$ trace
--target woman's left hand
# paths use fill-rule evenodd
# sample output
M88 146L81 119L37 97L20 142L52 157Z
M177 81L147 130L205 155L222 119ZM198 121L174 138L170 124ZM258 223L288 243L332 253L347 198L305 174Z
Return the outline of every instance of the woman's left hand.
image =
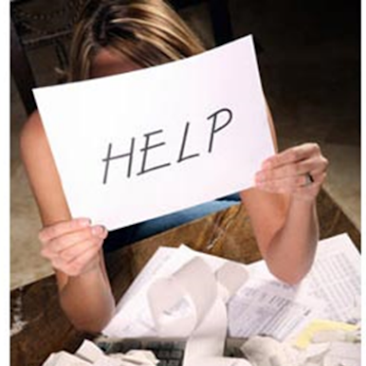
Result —
M260 189L270 192L276 193L289 194L296 198L307 200L313 200L317 195L326 177L326 172L328 164L328 160L324 157L318 144L314 143L307 143L290 148L267 159L263 162L261 171L256 174L256 186Z

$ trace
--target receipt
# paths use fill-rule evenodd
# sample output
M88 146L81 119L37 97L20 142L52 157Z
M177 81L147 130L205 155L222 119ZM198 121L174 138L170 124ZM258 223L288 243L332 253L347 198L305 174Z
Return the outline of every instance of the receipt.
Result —
M227 308L226 304L237 291L248 279L248 272L243 264L230 261L217 257L194 251L183 246L173 252L167 253L157 252L145 268L150 275L145 277L145 269L140 274L136 284L131 285L135 291L129 290L128 299L122 299L118 305L116 315L103 331L107 336L136 338L143 337L182 338L187 338L183 366L197 366L201 365L220 366L241 365L246 366L250 364L242 359L224 358L223 354L228 325Z
M159 331L164 330L164 336L171 337L178 335L182 338L193 327L192 323L186 324L183 320L195 322L193 318L188 318L188 312L196 311L192 299L204 302L200 305L196 304L198 313L194 316L201 317L202 310L210 303L209 289L214 287L204 285L201 290L202 296L195 289L200 276L193 279L191 287L183 284L178 285L175 279L187 264L195 258L201 258L210 269L218 291L224 296L222 292L226 292L226 297L233 290L227 290L220 284L228 274L221 273L220 278L216 278L217 271L230 261L222 258L195 251L182 244L179 248L173 250L169 248L160 248L149 261L127 292L117 305L117 312L103 331L104 335L111 337L129 338L156 337L160 336ZM233 273L245 273L245 278L238 276L244 284L247 275L246 265L230 262ZM160 298L168 302L168 297L172 303L167 307L163 317L158 317L154 312L161 312ZM182 319L181 325L175 327L171 325L170 329L171 333L168 333L168 322L174 318L178 323L178 318ZM150 300L152 291L162 294L155 296L157 300L152 305ZM184 289L191 288L193 298ZM180 297L171 291L180 291ZM180 298L180 302L173 304L176 298ZM231 282L236 283L232 277Z
M150 287L147 294L156 329L161 337L178 337L185 338L189 336L194 329L202 320L215 299L217 295L217 290L216 281L210 268L202 259L197 257L182 267L173 275L169 278L164 278L156 280Z
M201 257L195 257L168 278L157 279L149 288L148 297L152 315L160 336L179 336L188 337L186 345L183 366L212 365L249 365L244 360L223 358L224 348L228 324L226 303L237 290L248 278L247 271L239 263L227 262L214 273L210 267Z

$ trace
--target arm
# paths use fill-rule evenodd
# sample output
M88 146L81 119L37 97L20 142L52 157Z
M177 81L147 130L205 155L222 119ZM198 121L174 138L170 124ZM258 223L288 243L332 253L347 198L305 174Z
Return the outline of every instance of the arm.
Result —
M315 144L304 144L287 150L268 159L264 163L261 171L256 174L256 187L242 192L241 197L247 208L257 240L259 248L270 270L275 276L284 281L293 284L299 282L307 273L312 265L318 239L318 226L316 208L316 197L325 178L325 172L328 162L321 154L319 147ZM277 145L272 118L268 109L268 119L270 124L275 145ZM305 186L306 176L309 171L314 179L313 183Z
M72 219L65 198L58 174L39 114L35 112L30 116L21 133L21 154L40 213L44 227L41 231L39 236L43 245L41 254L50 260L55 271L58 285L61 306L68 317L76 328L91 332L98 332L107 324L113 314L115 306L104 264L103 254L101 248L107 233L103 226L90 226L90 221L86 219Z

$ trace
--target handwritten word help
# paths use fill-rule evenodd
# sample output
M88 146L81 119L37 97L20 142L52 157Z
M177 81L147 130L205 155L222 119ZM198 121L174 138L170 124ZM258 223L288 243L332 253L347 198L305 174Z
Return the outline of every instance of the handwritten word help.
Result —
M156 165L149 165L148 155L153 149L163 148L166 143L164 140L164 130L160 129L143 134L144 143L143 147L139 150L142 155L141 165L136 173L134 173L134 154L138 154L135 150L136 138L132 137L129 146L124 150L118 145L119 153L113 153L113 144L109 142L106 157L102 159L104 166L103 184L107 184L109 171L112 169L112 164L126 164L126 177L130 179L133 173L137 176L161 169L171 166L172 162L168 160ZM206 118L211 124L209 132L208 145L206 149L208 154L213 152L215 140L219 132L228 127L233 118L233 114L231 110L227 108L221 108ZM187 142L191 133L190 128L190 122L186 122L182 136L181 143L177 152L176 163L181 163L190 159L196 158L200 156L200 152L188 153L186 148Z

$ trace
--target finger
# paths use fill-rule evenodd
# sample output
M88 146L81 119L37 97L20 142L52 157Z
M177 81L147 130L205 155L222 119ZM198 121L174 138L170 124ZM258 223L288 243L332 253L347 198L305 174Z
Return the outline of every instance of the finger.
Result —
M102 226L98 225L90 228L86 228L82 230L77 231L73 233L64 235L45 243L41 251L42 256L51 259L56 257L60 255L60 253L79 244L84 242L93 241L94 239L103 240L107 237L107 233L106 229Z
M63 259L66 263L68 263L74 260L80 256L85 252L92 248L96 248L97 251L103 244L103 240L99 238L95 237L92 237L94 238L79 243L64 250L59 253L59 257Z
M67 273L71 276L75 276L79 275L89 269L89 268L93 263L94 260L97 264L96 260L98 259L98 254L100 249L96 247L89 249L76 258L72 261L68 263L66 267Z
M293 190L293 194L296 195L300 196L303 195L309 195L309 194L314 197L316 196L320 189L322 184L323 183L314 181L313 183L302 187L297 187L297 188Z
M256 178L255 176L257 182L261 182L269 180L281 179L291 177L303 175L313 171L317 168L317 158L312 158L296 163L292 163L288 164L272 169L262 170L256 173Z
M319 145L314 143L307 143L302 145L290 148L269 158L264 161L262 165L262 169L271 169L285 165L293 163L298 162L307 158L320 152Z
M90 219L84 218L72 219L74 220L63 221L53 225L46 227L40 231L39 236L40 241L43 243L58 237L62 235L76 231L89 226L91 222Z
M322 156L316 159L316 163L313 166L309 171L312 175L318 175L322 174L326 172L329 165L329 161L325 158Z
M53 268L64 273L69 276L76 276L82 274L86 268L90 267L97 258L99 250L92 248L82 254L82 258L74 259L76 260L71 262L67 262L59 257L54 259L51 263L52 263ZM87 258L85 258L85 253L89 253ZM74 264L77 263L77 266Z
M65 261L61 258L57 256L58 257L53 258L50 261L53 268L58 270L67 274L66 270L66 266L67 266Z
M257 187L261 189L269 192L284 193L289 193L289 194L293 192L300 187L305 187L308 181L308 177L304 174L302 175L288 177L280 179L276 179L260 182L257 183Z
M76 231L70 234L63 235L51 241L48 245L49 249L56 252L62 251L68 248L73 246L78 243L88 240L92 239L94 237L104 239L107 233L105 227L98 225L86 228L85 229Z
M322 171L322 172L315 174L311 174L313 179L313 183L319 184L322 185L326 179L327 175L326 171Z
M96 242L93 246L89 244L83 251L80 251L80 255L75 257L71 260L66 259L59 255L51 259L51 263L54 268L63 272L70 275L70 267L72 268L74 266L74 262L77 261L79 265L79 269L88 266L88 261L92 261L93 257L97 255L103 243L103 240L99 246ZM89 252L93 255L85 259L85 253Z
M307 199L311 199L315 198L319 191L326 177L326 171L313 177L314 181L310 184L307 182L305 182L305 175L302 180L300 176L294 181L290 182L290 179L279 180L275 181L267 182L258 188L268 192L273 193L288 194L306 198Z

